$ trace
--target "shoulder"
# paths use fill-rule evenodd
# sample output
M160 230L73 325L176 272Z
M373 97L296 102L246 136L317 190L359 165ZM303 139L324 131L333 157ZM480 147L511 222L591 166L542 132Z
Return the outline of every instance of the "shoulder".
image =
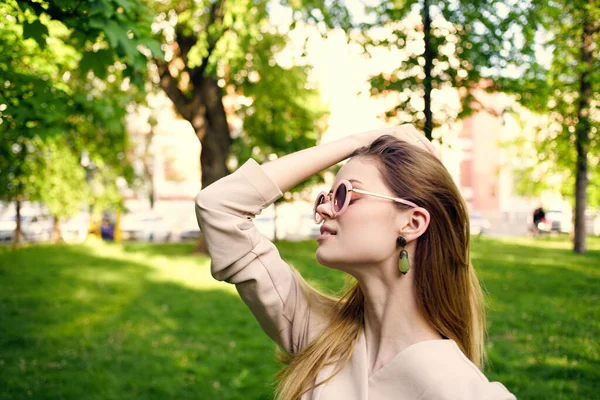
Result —
M405 359L407 368L411 368L416 379L420 381L420 385L424 390L419 400L513 400L517 398L512 394L499 382L490 382L484 374L464 355L456 343L451 340L437 340L423 342L409 348Z
M464 381L454 382L449 381L439 382L437 384L428 386L419 399L420 400L518 400L504 385L499 382L483 382L475 380L468 381Z
M499 382L484 382L476 380L463 379L457 381L447 380L441 380L427 387L418 400L516 400L516 398L504 385Z

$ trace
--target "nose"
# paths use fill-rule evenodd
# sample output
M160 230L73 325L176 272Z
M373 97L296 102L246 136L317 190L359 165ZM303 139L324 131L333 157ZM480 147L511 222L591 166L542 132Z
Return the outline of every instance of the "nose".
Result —
M333 217L331 205L332 203L329 199L329 197L324 198L324 202L319 205L316 210L317 212L321 217L321 218L325 219L324 216L326 216L330 219L334 218Z

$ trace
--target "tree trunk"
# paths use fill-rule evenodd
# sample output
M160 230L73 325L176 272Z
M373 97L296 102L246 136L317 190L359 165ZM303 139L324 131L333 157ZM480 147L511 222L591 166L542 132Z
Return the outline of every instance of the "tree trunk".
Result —
M150 205L150 209L154 209L155 200L155 196L154 175L152 170L149 165L150 161L150 148L154 135L154 126L152 126L149 133L146 138L144 152L142 158L143 167L146 180L149 185L148 192L148 198Z
M53 216L53 226L51 234L51 242L52 244L56 244L63 241L61 233L60 220L57 216Z
M153 175L150 175L148 179L149 181L148 197L150 205L150 209L152 210L154 209L155 201L155 186L154 179Z
M229 174L226 163L232 141L230 135L225 109L222 100L222 90L215 79L204 76L205 59L202 66L188 70L190 81L193 85L193 95L190 97L183 95L179 88L176 79L172 76L167 64L157 61L157 65L160 78L160 86L170 98L180 115L190 122L201 144L201 154L200 159L202 178L202 189L223 177ZM202 232L195 252L207 253ZM186 63L188 47L181 41L185 38L180 38L180 49L182 49L182 58Z
M223 177L229 174L226 163L232 141L230 135L228 122L222 100L221 89L213 78L203 78L195 87L199 90L203 105L204 113L203 124L198 124L195 120L192 124L201 143L201 156L200 156L202 188L206 187ZM195 251L199 253L207 253L206 245L203 233L201 232Z
M204 122L201 132L196 131L201 143L202 189L223 177L229 174L226 163L232 141L230 135L229 128L222 100L221 88L217 84L216 80L209 78L203 78L199 86L200 92L205 108L205 115Z
M424 53L425 62L424 71L425 76L424 81L424 108L425 120L424 135L430 140L432 139L433 121L431 106L432 80L432 76L433 60L434 56L431 41L431 19L429 5L429 0L424 0L423 9L424 35L424 44L425 48Z
M16 223L14 241L14 248L18 249L18 248L22 247L23 243L23 237L21 219L21 196L17 196L16 203L16 219L15 221Z
M587 158L589 142L590 123L589 116L589 102L592 95L592 91L590 79L591 72L593 68L593 58L592 54L594 41L593 40L594 33L597 28L597 24L590 15L586 9L581 39L581 61L582 71L580 79L580 91L578 105L578 119L576 127L576 141L575 145L577 153L576 170L575 202L574 251L578 253L586 253L585 222L585 212L587 204L588 168ZM595 0L588 0L591 10L593 8Z

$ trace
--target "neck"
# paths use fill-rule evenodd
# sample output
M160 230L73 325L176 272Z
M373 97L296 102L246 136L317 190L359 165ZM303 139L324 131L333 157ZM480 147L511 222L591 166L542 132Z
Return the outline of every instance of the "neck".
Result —
M414 273L410 272L405 275L400 275L396 265L388 268L377 269L381 273L375 274L371 273L356 277L365 296L365 333L369 363L369 374L373 373L400 352L410 345L427 340L442 339L441 335L429 324L418 308L414 285Z

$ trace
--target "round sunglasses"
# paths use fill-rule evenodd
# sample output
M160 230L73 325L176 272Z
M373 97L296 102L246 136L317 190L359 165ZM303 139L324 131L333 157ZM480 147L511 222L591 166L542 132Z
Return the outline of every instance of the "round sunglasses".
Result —
M351 182L347 180L340 180L333 190L328 193L324 191L320 192L316 199L313 210L314 219L317 224L321 223L323 220L322 216L317 211L317 207L329 201L333 201L331 209L334 218L337 217L345 212L351 200L350 192L354 192L391 200L415 208L419 208L416 204L407 200L370 192L359 189L353 188Z

